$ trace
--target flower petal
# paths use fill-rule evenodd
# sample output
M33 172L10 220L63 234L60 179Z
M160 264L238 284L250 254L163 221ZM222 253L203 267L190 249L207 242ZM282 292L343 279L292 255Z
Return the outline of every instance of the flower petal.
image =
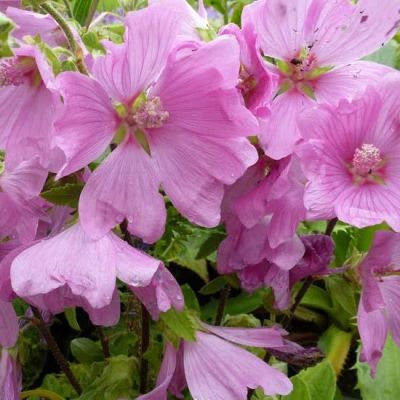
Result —
M163 197L158 191L159 182L154 162L144 150L130 137L113 151L107 158L92 174L82 192L79 205L79 211L83 227L92 238L99 239L117 224L122 222L125 217L128 221L128 228L131 233L142 238L147 243L153 243L163 235L166 217L166 212Z
M10 347L14 346L17 340L19 332L19 328L18 323L17 316L11 303L0 300L0 345L6 347Z

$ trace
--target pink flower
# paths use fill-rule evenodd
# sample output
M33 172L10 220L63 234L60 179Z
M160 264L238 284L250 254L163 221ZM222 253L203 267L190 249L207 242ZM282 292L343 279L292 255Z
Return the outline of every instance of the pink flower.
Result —
M309 181L306 186L304 201L313 218L328 219L336 216L341 220L360 228L385 221L395 230L400 230L400 182L399 169L400 133L397 112L400 102L399 92L400 84L396 75L393 80L389 79L379 87L379 93L372 89L367 90L362 97L349 103L343 99L337 107L325 105L304 114L300 121L300 127L306 142L299 150L305 172Z
M376 235L373 245L368 255L359 267L360 274L363 287L358 310L358 326L362 343L361 361L368 362L371 368L371 374L374 375L384 347L389 330L396 344L400 347L400 312L399 308L400 300L400 248L399 244L400 234L387 231L379 231Z
M40 35L41 40L52 46L57 46L66 45L67 43L66 37L58 25L50 15L45 15L22 9L11 7L7 9L6 15L16 24L16 28L11 32L12 36L20 40L22 40L24 36L30 35L31 36Z
M0 239L8 236L18 238L21 243L28 243L35 239L38 225L39 219L47 219L44 209L46 202L42 199L39 196L47 177L47 172L39 164L37 158L22 162L14 168L8 168L8 162L6 163L4 171L0 171L0 207L1 211L0 228Z
M222 243L218 251L218 271L222 273L237 272L251 265L256 265L267 260L282 269L289 270L301 259L304 253L304 246L296 234L297 225L305 218L305 209L303 205L304 179L298 161L295 157L276 162L264 156L260 158L259 162L247 170L244 176L233 185L227 188L223 205L223 218L225 222L228 236Z
M156 319L159 311L167 311L170 307L183 308L183 298L179 287L161 262L133 248L111 232L99 240L91 240L78 223L54 237L37 243L17 255L12 262L10 274L12 287L16 294L37 307L56 313L63 311L66 307L80 306L88 312L93 322L98 325L113 325L118 321L120 304L116 283L117 277L124 282L135 292L139 289L139 296ZM139 288L149 287L153 288L144 293Z
M183 341L177 351L168 343L166 347L164 358L157 381L156 388L150 393L140 396L137 400L166 400L168 391L178 398L183 398L181 392L187 385L193 398L200 400L243 400L247 399L248 388L262 387L266 395L288 394L292 389L292 385L289 379L281 372L271 367L256 356L237 346L232 343L246 346L272 348L285 348L285 343L282 336L285 332L277 329L269 328L221 328L203 324L204 329L209 332L197 331L195 342Z
M93 71L95 79L71 72L59 75L58 81L65 103L65 113L57 123L57 143L66 155L66 162L57 177L64 176L83 167L101 155L111 142L118 128L126 134L122 142L92 174L82 193L79 208L82 225L91 237L98 239L125 218L129 221L128 230L148 243L156 241L163 233L166 215L163 196L159 192L160 185L178 210L192 222L211 228L219 223L224 184L231 184L244 173L247 167L256 161L257 153L245 136L255 132L256 126L252 116L242 105L236 87L239 65L239 49L233 38L223 37L210 43L186 42L174 48L180 25L179 15L162 3L127 15L125 41L122 45L106 44L110 53L95 60ZM114 107L117 103L118 113Z
M59 102L58 96L49 89L54 89L54 78L50 67L37 47L22 45L14 50L16 56L0 60L0 147L6 151L6 161L9 167L13 168L22 162L37 156L43 168L54 169L62 159L62 155L59 150L53 148L51 143L53 128L53 121L56 107Z
M13 307L11 303L0 299L0 347L6 347L4 348L12 347L16 344L19 332L19 329L17 317ZM0 380L1 383L1 377Z
M397 0L385 0L379 3L374 0L360 0L354 5L348 0L258 0L245 8L243 15L243 26L254 26L258 34L259 44L265 55L274 58L276 62L270 66L280 77L277 96L272 103L270 118L260 121L261 140L267 155L275 159L283 158L291 153L300 136L296 123L297 117L303 109L312 107L316 102L334 104L344 98L351 99L369 83L378 81L389 69L377 64L356 60L371 53L389 41L395 35L399 22L398 16L400 7Z
M291 289L295 283L309 276L318 275L324 275L336 272L328 268L332 258L334 248L332 239L325 235L308 235L301 237L305 250L303 258L290 270L285 270L280 268L267 260L265 260L256 265L249 265L241 271L238 274L242 287L248 291L252 291L260 287L269 286L274 289L275 307L282 310L288 308L291 303Z
M270 104L277 87L278 79L278 75L272 72L265 63L259 51L256 40L257 38L255 30L251 25L247 25L241 29L235 24L229 24L222 28L220 34L230 34L234 36L238 42L240 47L240 58L241 64L239 76L239 82L238 86L243 96L246 105L253 113L257 118L264 118L270 115Z
M17 360L12 357L6 349L2 349L0 357L0 398L6 400L11 400L18 399L22 388L22 377L21 368Z

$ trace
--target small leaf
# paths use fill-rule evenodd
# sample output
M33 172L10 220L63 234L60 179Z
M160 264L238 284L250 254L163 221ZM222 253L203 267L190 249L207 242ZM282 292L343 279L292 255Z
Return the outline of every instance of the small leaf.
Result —
M54 204L59 205L69 206L75 208L78 206L79 197L84 185L81 183L68 183L64 185L52 188L41 193L41 197L50 202Z
M166 312L161 314L160 318L173 333L187 341L195 341L196 337L195 338L196 330L195 325L192 319L189 315L187 311L179 312L172 308Z
M203 295L209 295L217 293L222 290L227 283L226 279L222 276L219 276L208 283L199 290L199 293Z
M74 308L67 308L66 310L65 308L64 314L68 323L72 329L77 330L75 331L80 331L81 329L77 320L76 313L76 309Z
M196 294L193 290L188 284L185 284L181 286L181 287L184 297L186 307L191 310L193 310L199 313L200 313L200 307Z
M217 232L213 233L204 241L200 247L199 251L197 252L196 259L200 259L208 257L211 254L217 250L219 245L223 241L226 236L225 234Z
M302 378L297 375L291 379L293 386L293 390L290 394L286 396L282 396L282 399L289 400L311 400L311 397L310 392L307 385Z
M87 338L78 338L71 341L71 346L70 344L72 355L81 363L85 363L89 364L96 361L102 361L104 358L101 348L99 344Z

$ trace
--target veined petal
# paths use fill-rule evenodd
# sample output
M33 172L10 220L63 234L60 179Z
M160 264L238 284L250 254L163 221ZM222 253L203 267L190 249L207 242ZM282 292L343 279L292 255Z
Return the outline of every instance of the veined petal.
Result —
M134 99L158 77L175 42L181 23L179 14L164 4L159 4L134 12L128 13L125 20L126 24L125 43L121 45L116 45L109 42L107 46L108 54L97 58L94 63L93 72L95 76L112 97L125 104L131 103Z
M290 380L281 372L274 369L254 355L216 336L197 331L197 342L184 342L184 365L186 378L191 395L198 400L246 400L248 388L256 388L261 386L267 395L288 394L292 388Z
M147 243L153 243L163 235L166 217L166 212L163 198L159 191L159 180L155 164L151 157L139 146L133 138L129 137L125 142L118 146L92 174L82 192L79 207L82 225L89 235L95 239L100 238L116 225L122 222L125 217L128 221L128 228L131 233L142 238Z
M0 345L6 347L10 347L14 346L16 342L18 337L19 329L17 317L13 307L11 303L0 300Z
M64 99L64 106L61 114L55 123L56 129L55 145L59 147L65 154L66 162L56 176L59 178L81 169L101 155L111 141L118 125L118 119L111 103L109 96L99 83L91 78L76 72L64 72L57 77L57 84Z

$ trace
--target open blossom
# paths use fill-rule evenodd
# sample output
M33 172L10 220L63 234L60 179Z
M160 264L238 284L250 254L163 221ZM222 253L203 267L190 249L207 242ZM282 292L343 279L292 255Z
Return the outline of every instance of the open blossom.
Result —
M243 177L238 180L235 184L227 188L223 205L223 218L229 236L222 242L218 251L218 271L222 273L238 272L251 265L256 265L266 260L285 270L294 267L304 254L304 246L296 234L297 225L305 218L305 209L302 201L304 186L302 172L295 157L277 162L262 156L257 164L248 169Z
M40 241L17 255L12 262L10 274L12 287L15 293L30 303L42 309L57 313L69 307L80 306L86 310L95 324L102 325L113 325L118 321L120 304L116 283L117 277L128 285L135 294L137 289L151 286L146 293L139 290L138 296L156 319L160 311L167 311L170 307L183 308L183 297L179 286L161 262L133 248L111 232L99 240L91 240L78 223L52 238Z
M59 102L58 98L52 90L54 78L51 68L38 48L30 45L22 45L14 50L14 57L0 59L0 148L6 151L6 162L12 169L22 162L37 156L41 165L45 168L54 169L60 160L61 154L51 144L53 128L53 121L56 107Z
M183 398L182 392L187 385L193 398L200 400L247 400L248 389L254 389L262 387L266 395L288 394L292 389L292 385L289 379L281 372L270 366L259 358L234 344L256 347L284 349L286 344L282 336L285 332L274 328L235 328L217 327L203 324L205 331L197 331L195 342L182 341L178 350L168 343L165 352L155 390L145 395L139 396L138 400L157 400L166 399L168 391L178 398Z
M369 363L372 375L374 375L378 364L381 357L388 333L390 332L395 342L400 346L400 312L399 308L400 300L400 234L389 232L379 231L376 235L373 245L368 255L359 267L362 286L362 292L357 316L362 345L360 360Z
M180 15L161 3L127 15L125 41L122 45L107 44L108 54L95 60L93 71L94 79L73 72L63 73L57 79L65 104L65 112L57 124L57 144L66 153L66 162L57 177L64 176L83 167L101 155L111 142L118 128L126 133L122 142L91 175L82 193L79 208L82 225L91 237L98 239L126 217L130 232L150 243L160 238L164 229L166 214L163 196L159 192L160 185L178 210L191 221L202 226L211 227L219 223L224 184L231 184L243 174L247 167L256 161L257 153L245 136L254 133L256 126L252 115L241 103L236 87L239 65L239 50L234 38L222 37L210 43L185 42L173 48L179 28Z
M304 201L306 206L314 218L329 219L334 217L360 228L386 221L396 231L400 231L400 177L398 173L400 162L400 132L398 115L400 82L396 79L397 73L393 80L389 78L375 90L368 89L362 97L352 102L341 101L338 106L321 106L303 115L300 121L300 127L306 143L299 148L304 170L309 180L306 186Z
M389 41L396 32L400 21L398 17L400 6L398 0L385 0L381 3L374 0L360 0L355 4L348 0L258 0L245 8L243 15L243 26L254 26L258 34L259 44L264 54L275 59L275 65L271 64L270 68L279 75L279 87L276 98L272 101L270 118L261 120L261 140L267 155L277 160L291 153L300 136L296 122L297 117L303 109L310 108L317 103L335 104L342 98L351 99L368 84L378 81L389 69L381 65L356 60L371 53Z
M8 168L8 161L4 167L0 160L0 167L5 169L0 171L0 207L1 211L0 228L0 239L4 238L8 236L18 240L22 243L28 243L35 239L39 221L41 218L46 220L46 215L44 211L45 201L39 197L39 196L47 177L47 172L39 165L37 157L33 159L22 162L14 168Z

